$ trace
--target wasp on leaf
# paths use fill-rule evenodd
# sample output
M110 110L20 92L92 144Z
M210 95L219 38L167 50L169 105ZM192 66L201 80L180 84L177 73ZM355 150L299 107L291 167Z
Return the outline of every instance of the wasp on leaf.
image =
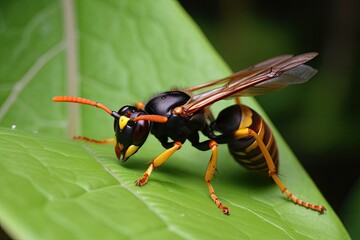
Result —
M284 194L296 204L322 213L326 210L324 206L312 204L298 198L289 191L278 177L278 149L272 132L260 115L250 108L240 103L239 97L246 96L251 96L273 92L289 85L303 83L309 80L317 71L304 63L314 58L318 53L311 52L295 56L289 55L278 56L241 71L233 74L228 77L181 90L177 90L160 93L152 98L145 104L139 103L135 106L123 106L117 112L112 110L100 103L83 98L70 96L57 96L52 99L56 102L69 102L85 104L101 108L114 118L114 124L115 138L110 140L96 140L80 136L75 138L97 143L115 142L115 154L124 161L137 152L146 140L150 132L157 138L166 150L151 161L149 166L141 178L134 183L138 186L146 185L154 168L158 167L167 161L173 153L180 149L185 141L189 140L194 147L202 151L211 150L211 155L205 175L205 180L211 198L224 214L229 214L229 209L218 198L211 183L213 177L215 173L218 157L218 144L228 144L229 151L235 160L249 170L267 172ZM226 98L234 98L237 103L222 110L215 120L209 109L211 105ZM206 136L209 140L199 141L199 132ZM198 94L194 92L204 90Z

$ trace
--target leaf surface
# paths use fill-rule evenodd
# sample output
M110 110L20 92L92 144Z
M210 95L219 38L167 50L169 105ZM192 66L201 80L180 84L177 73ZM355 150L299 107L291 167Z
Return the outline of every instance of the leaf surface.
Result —
M163 151L159 143L151 136L139 152L124 164L119 163L115 156L112 145L97 145L67 140L68 136L80 134L95 138L107 138L113 136L112 121L103 111L91 107L51 102L52 96L72 94L100 101L115 110L123 105L146 100L154 94L175 87L184 87L226 76L230 71L205 39L199 30L176 2L164 0L152 1L57 1L43 0L29 5L24 1L1 2L1 32L0 41L3 53L0 57L3 63L0 67L0 154L0 224L12 237L30 239L102 238L193 239L205 238L254 239L297 239L348 239L346 231L337 217L318 191L280 136L276 133L281 156L281 178L289 189L299 197L312 202L326 205L328 211L323 215L297 206L285 199L271 180L243 170L233 161L225 146L220 146L218 172L213 181L216 193L231 210L231 216L224 216L211 202L206 185L203 180L210 152L198 152L187 144L166 163L154 172L148 184L142 188L136 187L133 182L142 175L151 159ZM263 112L251 98L243 100L264 116ZM224 101L214 106L216 112L233 102Z

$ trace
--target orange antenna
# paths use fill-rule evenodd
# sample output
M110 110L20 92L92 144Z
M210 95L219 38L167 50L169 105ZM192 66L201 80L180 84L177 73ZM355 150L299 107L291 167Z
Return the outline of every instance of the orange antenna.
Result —
M168 118L160 115L141 115L139 116L134 118L133 121L138 121L143 120L150 121L154 122L163 123L167 122Z
M55 102L69 102L83 104L87 105L94 106L101 109L105 111L112 116L116 118L119 118L119 114L116 112L109 109L109 108L102 104L88 99L79 97L71 96L56 96L51 99Z

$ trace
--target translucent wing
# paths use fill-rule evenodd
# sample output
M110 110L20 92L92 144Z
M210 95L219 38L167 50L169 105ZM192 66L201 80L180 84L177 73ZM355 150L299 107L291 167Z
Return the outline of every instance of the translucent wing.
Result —
M285 87L289 84L296 84L308 81L317 71L315 69L303 64L318 55L313 52L295 56L287 55L276 57L260 63L254 66L231 75L229 77L203 84L190 88L184 89L184 91L190 93L202 89L212 87L212 89L206 91L192 96L187 103L183 105L183 116L189 116L198 111L218 101L228 97L245 96L250 96L268 93Z
M205 83L196 86L183 89L183 91L190 93L191 93L200 89L203 89L209 87L218 85L222 85L234 80L244 78L242 77L249 76L256 73L260 70L263 70L265 67L285 61L293 57L293 55L284 55L282 56L278 56L267 60L257 64L253 66L235 73L225 78Z
M301 84L306 82L312 78L318 71L307 65L302 64L294 68L283 73L277 77L268 80L258 84L254 85L254 86L239 92L236 94L232 95L233 97L238 96L252 96L269 93L283 88L291 84Z

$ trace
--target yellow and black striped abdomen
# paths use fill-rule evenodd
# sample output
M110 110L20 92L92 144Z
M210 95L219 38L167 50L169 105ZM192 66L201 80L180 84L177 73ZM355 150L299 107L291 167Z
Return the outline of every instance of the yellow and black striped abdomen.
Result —
M237 104L226 108L220 112L216 120L212 124L212 129L223 134L213 139L220 143L227 143L230 152L236 161L246 168L255 171L263 171L267 172L268 168L264 157L259 147L258 143L253 136L248 136L233 140L236 135L235 133L240 129L244 129L248 128L253 130L262 140L274 162L276 167L278 166L278 149L273 135L270 129L260 115L253 110L246 106L241 104Z
M263 171L267 172L268 168L264 157L260 149L256 140L252 136L248 136L228 143L229 150L232 155L236 161L246 168L250 170L257 171ZM276 167L278 167L278 149L272 132L261 116L253 110L248 107L244 105L239 105L241 111L237 111L236 110L237 114L241 114L239 129L249 128L256 132L260 137L265 145L271 156L274 162Z

